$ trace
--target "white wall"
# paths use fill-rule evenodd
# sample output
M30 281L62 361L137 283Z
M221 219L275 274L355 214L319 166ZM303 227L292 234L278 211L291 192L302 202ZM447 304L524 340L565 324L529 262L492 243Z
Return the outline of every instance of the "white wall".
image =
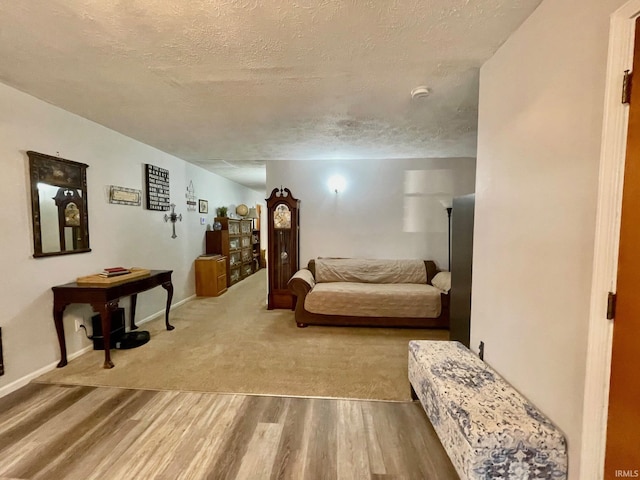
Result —
M185 194L189 181L193 181L196 197L209 200L209 213L206 217L207 223L212 223L216 206L225 205L264 203L264 192L256 192L82 118L71 114L0 83L0 161L3 167L0 207L0 262L2 269L0 280L1 311L0 318L4 349L5 376L0 377L0 395L6 393L31 375L59 361L59 349L52 316L52 286L73 281L79 276L95 273L105 267L118 265L173 270L174 304L191 296L195 293L193 260L204 251L205 225L200 224L201 213L187 211ZM33 248L27 150L32 150L88 164L87 174L90 239L91 253L33 259ZM171 239L171 224L163 222L164 212L154 212L138 207L108 204L108 185L115 185L143 190L143 166L146 162L170 170L171 201L177 205L176 212L183 215L183 221L176 224L177 238ZM91 310L88 306L70 305L65 312L65 327L68 353L71 354L91 344L82 334L74 332L74 318L80 318L90 325ZM163 309L167 294L162 288L139 294L136 318L141 320ZM128 308L128 299L120 303Z
M448 256L447 243L447 214L438 199L473 193L475 180L475 158L445 158L439 159L316 161L275 161L267 163L267 193L282 186L290 189L293 195L301 201L300 219L301 267L310 259L320 256L333 256L383 258L414 258L433 259L441 269L446 269ZM327 181L334 174L341 174L346 181L346 190L337 194L328 188Z
M608 36L609 16L625 0L545 0L521 27L481 69L471 330L471 344L475 349L481 340L485 342L485 359L556 423L568 438L571 479L580 479L579 462L594 234Z

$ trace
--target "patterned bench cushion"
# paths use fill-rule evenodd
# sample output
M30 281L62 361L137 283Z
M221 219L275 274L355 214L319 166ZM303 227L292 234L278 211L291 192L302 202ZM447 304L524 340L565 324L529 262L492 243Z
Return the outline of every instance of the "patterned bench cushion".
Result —
M439 341L410 341L409 346L409 380L461 479L567 479L567 451L565 437L546 417L485 363L460 343Z

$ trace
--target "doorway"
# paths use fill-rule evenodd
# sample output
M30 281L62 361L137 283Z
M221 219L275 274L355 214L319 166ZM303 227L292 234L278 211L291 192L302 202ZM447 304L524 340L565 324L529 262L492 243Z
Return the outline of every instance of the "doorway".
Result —
M629 108L628 129L621 216L617 282L617 302L613 330L611 366L605 461L605 479L640 476L640 376L637 372L636 342L640 336L640 295L636 292L640 281L640 189L640 88L631 89L631 97ZM633 70L640 81L640 16L636 21L633 63Z
M623 179L626 151L628 107L621 104L622 73L627 69L632 70L633 41L635 30L635 20L640 10L640 0L630 0L611 15L604 119L600 166L600 174L594 257L586 379L585 386L580 472L581 479L601 479L604 471L606 442L607 415L613 331L613 323L605 318L608 291L615 292L617 287L618 248L620 239L620 215L622 200Z

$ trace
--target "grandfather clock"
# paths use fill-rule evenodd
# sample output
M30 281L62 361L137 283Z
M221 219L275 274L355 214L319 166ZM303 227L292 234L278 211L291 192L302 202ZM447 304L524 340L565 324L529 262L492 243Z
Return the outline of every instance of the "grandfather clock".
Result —
M287 286L289 279L297 272L299 263L299 207L300 201L293 197L289 188L275 188L268 199L266 199L268 212L268 251L267 260L269 287L268 292L268 309L293 309L295 305L295 298Z

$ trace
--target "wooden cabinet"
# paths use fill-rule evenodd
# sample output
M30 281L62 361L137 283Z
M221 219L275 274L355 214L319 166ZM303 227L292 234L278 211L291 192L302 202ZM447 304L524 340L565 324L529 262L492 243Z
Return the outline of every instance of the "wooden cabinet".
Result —
M215 220L221 224L222 230L207 231L206 235L205 250L207 254L219 254L226 257L226 268L227 282L229 287L250 275L254 272L253 266L252 243L252 220L240 220L230 219L226 217L216 217Z
M227 287L227 258L220 255L198 257L195 262L196 290L196 296L218 296L226 291Z
M454 198L451 222L451 288L449 296L450 300L450 340L459 342L468 347L470 346L471 291L474 217L475 195L471 194Z

